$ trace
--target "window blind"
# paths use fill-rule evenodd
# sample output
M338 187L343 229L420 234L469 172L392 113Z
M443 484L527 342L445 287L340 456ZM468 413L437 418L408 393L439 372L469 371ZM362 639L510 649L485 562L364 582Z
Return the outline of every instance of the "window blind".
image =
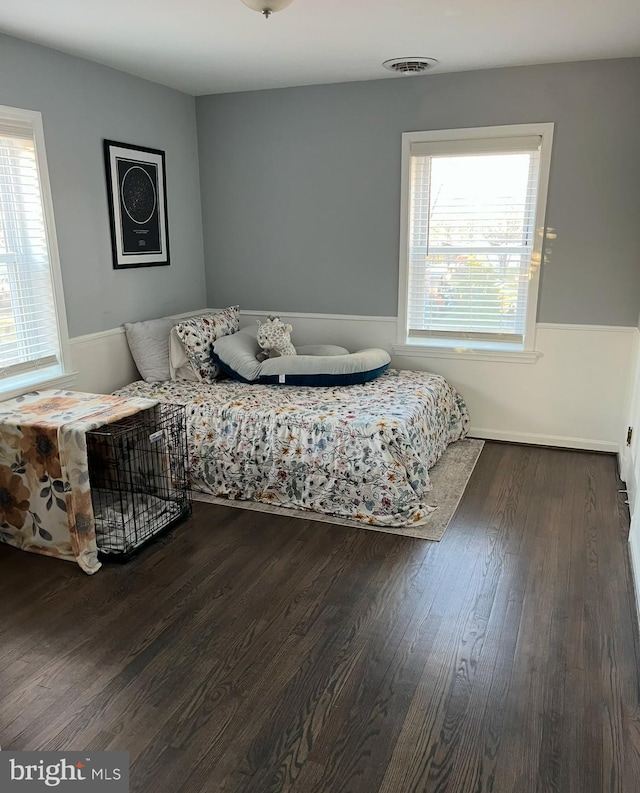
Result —
M39 368L57 364L60 360L60 345L50 267L49 254L33 128L26 122L0 119L0 380Z
M410 161L408 334L410 338L465 339L522 345L526 328L528 290L532 264L539 176L541 137L530 136L510 139L469 140L412 144Z

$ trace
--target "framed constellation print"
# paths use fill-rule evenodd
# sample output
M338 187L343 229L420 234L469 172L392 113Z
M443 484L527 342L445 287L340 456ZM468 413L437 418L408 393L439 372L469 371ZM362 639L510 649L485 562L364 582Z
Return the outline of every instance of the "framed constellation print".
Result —
M113 260L114 269L166 265L170 264L168 232L166 185L165 176L165 155L163 151L105 140L104 150Z

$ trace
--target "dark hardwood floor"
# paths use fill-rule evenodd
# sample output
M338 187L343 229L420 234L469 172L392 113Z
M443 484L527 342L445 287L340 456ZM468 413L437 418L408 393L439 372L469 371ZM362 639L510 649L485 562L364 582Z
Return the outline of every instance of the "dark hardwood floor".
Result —
M0 744L3 749L125 749L131 753L131 790L159 793L525 793L635 793L640 790L639 648L627 551L628 516L612 456L487 443L445 539L437 543L196 503L193 518L124 566L112 565L90 578L73 565L0 547Z

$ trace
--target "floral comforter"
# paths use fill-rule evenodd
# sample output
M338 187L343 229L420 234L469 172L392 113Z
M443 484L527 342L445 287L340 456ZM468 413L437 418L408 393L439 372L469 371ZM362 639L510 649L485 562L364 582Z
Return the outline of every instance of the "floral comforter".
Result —
M467 408L461 396L440 376L422 372L390 370L370 383L346 387L322 388L244 384L224 379L212 384L185 381L154 383L136 382L117 392L120 396L142 397L186 405L192 483L195 490L230 499L252 500L293 508L310 510L378 525L401 526L422 521L437 505L429 505L429 469L438 461L448 444L466 436L469 420Z

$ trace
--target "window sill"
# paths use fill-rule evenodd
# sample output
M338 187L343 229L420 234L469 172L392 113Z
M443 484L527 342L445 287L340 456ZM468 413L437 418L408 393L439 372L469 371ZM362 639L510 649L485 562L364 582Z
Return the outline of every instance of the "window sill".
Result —
M474 349L462 346L454 347L442 347L420 344L395 344L392 349L397 356L409 357L440 358L515 363L535 364L544 353L538 351Z
M0 402L17 397L30 391L54 388L71 388L77 380L78 372L63 373L59 367L55 367L13 377L0 382Z

